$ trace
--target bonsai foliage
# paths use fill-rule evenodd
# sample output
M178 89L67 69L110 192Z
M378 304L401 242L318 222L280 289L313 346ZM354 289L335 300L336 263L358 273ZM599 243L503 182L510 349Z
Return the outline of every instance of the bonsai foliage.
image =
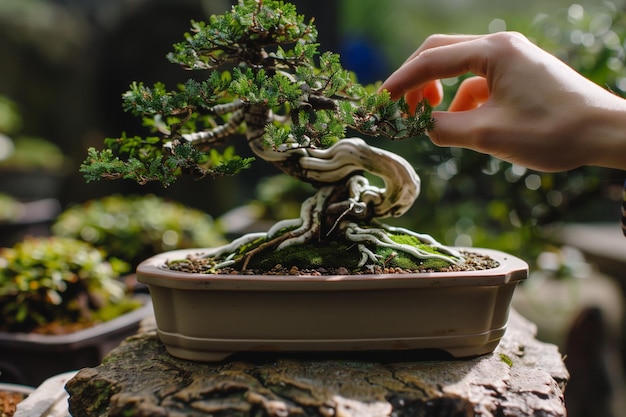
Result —
M302 204L300 218L281 221L266 233L247 235L211 254L211 271L233 265L246 269L255 254L304 244L319 246L331 241L357 250L357 268L368 268L405 257L420 265L425 258L459 263L461 255L440 245L428 236L379 224L374 219L401 215L410 207L419 193L419 178L407 161L393 153L370 146L361 138L345 138L348 129L368 136L401 139L423 134L433 123L428 105L422 102L412 115L403 100L394 103L386 92L376 93L373 86L364 87L341 65L339 56L330 52L320 53L316 42L317 32L312 20L306 22L292 4L268 0L242 0L227 13L211 17L208 22L192 22L192 29L168 56L170 61L202 75L197 79L191 79L172 92L159 82L151 87L134 82L122 98L125 110L141 117L152 135L144 137L124 135L105 140L105 150L90 149L81 169L87 180L127 178L142 183L156 180L169 187L179 176L188 174L200 177L235 174L251 165L253 158L236 155L227 141L243 136L256 157L274 164L287 174L316 186L317 193ZM381 179L385 187L372 185L366 173Z
M128 271L129 265L121 261L113 259L106 260L106 254L85 242L69 238L53 237L28 238L18 243L13 248L1 248L0 253L0 329L6 331L53 333L72 331L114 318L139 306L137 302L127 298L124 287L117 279L121 273Z

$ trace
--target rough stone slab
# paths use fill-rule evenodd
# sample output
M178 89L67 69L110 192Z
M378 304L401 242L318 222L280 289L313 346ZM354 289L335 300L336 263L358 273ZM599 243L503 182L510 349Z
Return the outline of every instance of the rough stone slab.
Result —
M81 370L68 384L70 412L74 417L97 416L143 416L147 417L212 416L321 416L325 417L442 416L455 417L566 416L563 391L569 376L556 346L539 342L535 339L536 327L512 311L508 330L494 353L466 360L425 359L391 353L383 356L345 354L332 356L258 355L214 364L198 363L176 359L168 354L153 330L129 339L112 352L100 366Z

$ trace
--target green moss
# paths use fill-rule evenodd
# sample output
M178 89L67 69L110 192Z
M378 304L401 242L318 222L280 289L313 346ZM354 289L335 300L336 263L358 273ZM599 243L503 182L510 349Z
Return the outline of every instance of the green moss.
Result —
M309 243L302 245L290 246L279 251L267 250L253 257L247 267L254 269L268 270L279 264L285 267L295 266L301 269L332 268L344 267L352 271L361 269L358 264L362 256L356 244L352 242L332 241L321 244ZM439 259L418 259L404 252L384 247L373 248L370 244L369 249L378 255L379 259L376 265L382 267L391 267L414 270L438 270L450 266L449 262ZM392 235L392 239L398 243L414 246L432 253L438 253L436 248L423 244L416 237L404 235ZM368 261L367 266L375 262Z
M500 360L506 364L510 367L513 367L513 362L511 358L505 354L500 353Z
M440 254L441 252L434 247L423 243L416 237L411 235L401 234L389 234L389 238L395 242L400 244L404 244L416 247L427 252L435 254Z
M402 234L392 234L388 236L395 242L401 244L405 244L414 246L418 246L422 245L420 241L415 237L410 235Z
M381 256L381 266L390 267L395 267L405 269L439 270L450 265L450 263L440 259L418 259L403 252L399 251L395 251L389 248L378 248L376 253ZM433 253L437 253L437 252L420 243L419 247Z
M291 246L279 251L267 251L252 258L249 268L270 269L279 264L290 267L295 266L301 269L313 269L323 267L330 268L334 268L342 266L351 270L357 268L360 256L355 245L348 246L337 242L330 242L323 245L308 244Z

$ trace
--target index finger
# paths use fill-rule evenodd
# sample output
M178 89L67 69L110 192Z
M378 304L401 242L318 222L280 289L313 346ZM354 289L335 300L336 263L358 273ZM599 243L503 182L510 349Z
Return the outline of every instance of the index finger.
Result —
M406 59L404 63L406 63L414 58L418 55L425 50L447 45L463 42L480 38L486 35L456 35L438 34L434 34L436 35L431 35L423 42L421 46L417 49Z
M484 35L438 35L429 38L403 65L387 78L379 90L386 90L390 92L392 99L397 99L409 91L423 89L430 81L457 76L469 72L484 76L486 71L486 64L488 55Z

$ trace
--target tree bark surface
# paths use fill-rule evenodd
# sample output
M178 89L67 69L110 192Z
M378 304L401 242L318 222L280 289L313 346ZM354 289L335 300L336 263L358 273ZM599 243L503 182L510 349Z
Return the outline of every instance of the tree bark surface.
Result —
M493 353L470 359L452 360L398 352L383 355L363 354L309 355L259 354L237 357L215 364L194 362L177 359L168 354L152 329L128 339L108 355L100 366L82 369L67 385L70 411L73 417L109 416L179 417L186 416L276 416L370 417L435 416L457 417L566 416L563 392L569 376L556 346L535 340L536 327L512 310L506 333Z

